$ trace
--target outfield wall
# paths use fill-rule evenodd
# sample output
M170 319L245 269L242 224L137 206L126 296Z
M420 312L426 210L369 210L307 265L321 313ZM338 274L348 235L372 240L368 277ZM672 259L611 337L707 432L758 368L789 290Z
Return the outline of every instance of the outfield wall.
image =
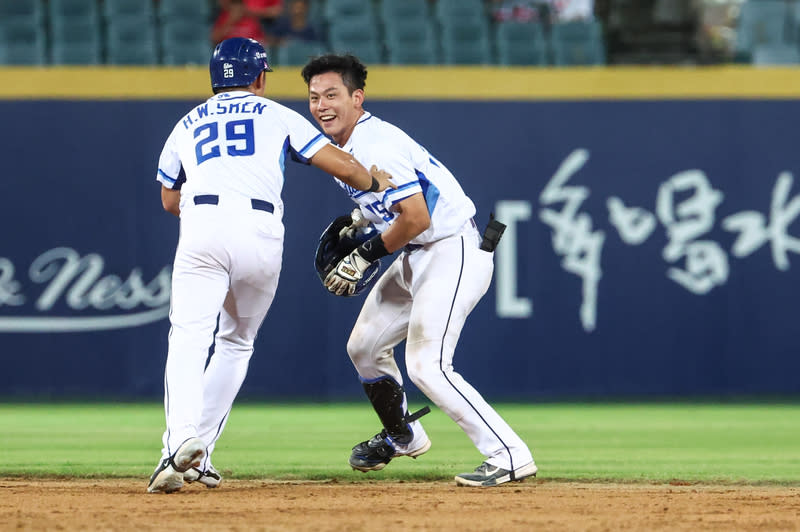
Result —
M492 212L509 226L497 254L495 282L467 322L455 360L456 367L488 397L520 400L649 396L800 394L800 339L796 328L800 309L800 184L794 180L800 166L795 125L800 117L800 71L715 68L704 70L638 69L567 70L373 68L368 79L368 110L402 127L452 169L476 204L481 226ZM1 234L0 241L0 397L72 397L161 398L168 323L170 266L178 233L178 220L162 211L154 174L161 145L175 122L207 93L204 70L104 69L0 69ZM319 170L288 163L284 190L286 237L283 272L276 299L259 337L242 397L276 399L343 399L363 396L343 347L361 300L332 297L321 288L311 264L316 238L331 218L352 206ZM279 70L269 78L271 95L307 116L302 82L296 70Z

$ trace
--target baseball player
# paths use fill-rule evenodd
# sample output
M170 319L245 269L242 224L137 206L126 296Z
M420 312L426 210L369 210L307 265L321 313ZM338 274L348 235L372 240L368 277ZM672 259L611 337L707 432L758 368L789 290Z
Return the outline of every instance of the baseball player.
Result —
M533 476L538 471L528 447L482 396L453 369L454 350L467 316L488 289L493 271L493 246L481 250L482 239L474 224L475 206L445 165L400 129L363 110L366 68L355 56L328 54L310 60L301 73L308 86L310 112L326 134L364 165L378 165L390 173L397 188L380 192L362 192L336 181L359 206L352 216L356 224L361 216L382 232L361 245L337 264L324 281L329 290L339 295L352 293L361 276L376 259L401 251L368 294L346 347L366 392L383 426L383 431L354 447L348 463L355 469L363 471L380 470L396 456L416 457L428 451L431 443L416 415L409 416L402 375L393 356L393 348L404 339L407 376L431 400L465 431L486 460L473 471L455 476L458 486L492 486Z
M147 492L172 492L181 488L185 479L214 487L222 480L209 459L222 430L246 374L256 334L273 300L281 268L283 236L281 192L284 178L284 161L288 157L336 175L354 189L381 191L387 186L389 175L372 168L372 175L349 154L332 145L309 121L290 109L264 97L268 64L265 49L255 40L234 37L217 44L210 61L210 78L214 95L179 119L166 141L158 163L158 177L164 209L180 217L180 235L173 267L168 358L165 373L165 401L166 427L161 458L149 482ZM212 340L216 348L204 372L205 364ZM216 339L213 333L219 317Z

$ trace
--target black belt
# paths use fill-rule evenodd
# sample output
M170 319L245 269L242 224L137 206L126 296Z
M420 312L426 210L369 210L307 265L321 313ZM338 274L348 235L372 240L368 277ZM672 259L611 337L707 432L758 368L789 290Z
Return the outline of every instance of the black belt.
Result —
M403 247L403 251L410 253L417 250L422 248L424 246L420 244L408 244Z
M250 199L252 209L273 213L274 211L274 205L269 201L257 199ZM207 204L210 205L218 205L219 201L219 196L217 195L205 194L207 195L196 195L193 199L195 205Z

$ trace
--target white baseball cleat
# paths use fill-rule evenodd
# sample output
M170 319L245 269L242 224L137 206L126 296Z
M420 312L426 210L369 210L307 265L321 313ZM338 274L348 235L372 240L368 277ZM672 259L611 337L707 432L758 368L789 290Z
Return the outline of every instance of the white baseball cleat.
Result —
M206 449L204 442L199 438L190 438L184 442L172 456L162 459L152 475L147 489L147 493L171 493L180 489L183 485L185 472L193 467L199 467L205 457Z
M530 476L536 476L538 469L534 462L528 464L513 471L506 470L499 467L490 465L488 462L484 462L471 473L463 473L455 476L456 484L460 486L483 487L490 487L512 481L520 481Z
M217 488L223 480L219 473L213 466L209 466L207 470L203 471L196 467L194 467L184 472L183 477L184 482L189 483L198 482L204 485L208 488Z

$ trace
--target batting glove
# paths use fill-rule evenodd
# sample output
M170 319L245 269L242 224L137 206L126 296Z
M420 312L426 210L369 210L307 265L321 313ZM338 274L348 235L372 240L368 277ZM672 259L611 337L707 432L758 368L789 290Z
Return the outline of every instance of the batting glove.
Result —
M364 217L362 212L359 207L353 209L350 215L352 220L351 224L343 228L339 233L340 240L346 238L355 238L357 230L369 225L369 221Z
M356 249L347 256L343 258L331 272L327 276L324 284L329 291L339 296L346 294L351 295L354 293L357 282L362 279L364 273L371 263L362 257Z

